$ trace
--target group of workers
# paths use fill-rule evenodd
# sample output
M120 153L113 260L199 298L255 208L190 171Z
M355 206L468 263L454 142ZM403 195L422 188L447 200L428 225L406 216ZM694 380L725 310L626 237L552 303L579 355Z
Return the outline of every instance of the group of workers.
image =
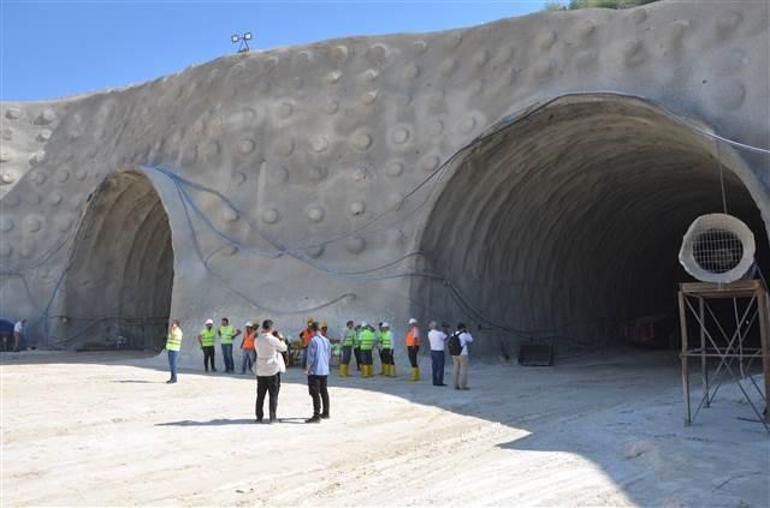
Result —
M381 322L376 326L363 322L348 321L341 338L332 340L328 338L328 325L309 317L296 345L302 349L301 362L307 376L309 393L313 401L313 416L306 422L315 423L329 417L328 377L333 356L338 356L340 377L350 377L350 361L354 359L362 378L374 377L374 349L378 350L381 367L380 376L396 378L395 341L389 323ZM269 423L275 423L281 378L289 362L290 342L276 329L272 320L264 320L260 326L247 321L244 332L232 326L228 318L222 317L220 326L215 329L213 319L207 319L197 338L203 354L205 372L215 372L215 344L219 337L226 373L235 373L235 368L232 351L234 339L243 333L240 346L242 354L241 374L257 371L257 397L255 411L257 423L264 420L263 406L265 397L269 396ZM428 336L431 354L433 386L444 386L445 357L447 349L453 360L453 379L455 390L468 389L468 346L474 339L462 322L452 334L448 323L430 322ZM420 325L416 319L410 319L404 342L411 367L410 381L420 381L418 358L421 341ZM166 345L170 371L169 383L177 383L177 363L183 336L179 320L173 320L169 329Z
M389 324L385 322L380 322L377 328L365 322L355 325L354 321L348 321L343 336L340 341L342 348L340 366L340 377L350 377L350 359L355 358L357 368L361 373L361 378L373 377L373 350L378 349L381 367L380 376L396 377L396 367L394 355L395 342ZM433 386L447 386L443 381L446 349L453 358L454 384L456 389L467 389L468 369L468 345L474 340L464 323L459 323L455 332L450 334L450 324L443 322L440 328L435 321L429 324L428 338L430 343ZM417 319L409 319L405 342L411 369L410 381L418 381L420 377L418 358L420 346L420 329Z

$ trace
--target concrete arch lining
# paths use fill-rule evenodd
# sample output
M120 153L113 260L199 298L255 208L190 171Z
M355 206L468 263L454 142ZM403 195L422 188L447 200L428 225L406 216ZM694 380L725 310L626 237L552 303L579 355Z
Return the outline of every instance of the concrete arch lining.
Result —
M159 352L163 347L165 331L170 314L174 267L174 259L169 218L160 196L150 179L137 169L116 172L108 177L93 194L75 237L61 294L62 313L57 324L55 347L72 349L95 349L116 347L120 338L123 347Z
M693 120L676 118L645 101L620 95L603 94L562 97L491 128L480 142L455 160L418 237L419 250L424 253L422 271L440 274L445 280L416 276L411 287L412 300L423 304L418 314L443 319L462 319L500 328L483 349L497 352L499 342L534 335L567 335L584 344L617 343L623 324L641 316L670 312L676 282L687 278L678 265L676 254L685 228L699 214L722 210L720 174L721 165L729 211L749 224L759 240L761 255L766 255L767 196L762 186L734 150L703 135L707 128L695 129Z

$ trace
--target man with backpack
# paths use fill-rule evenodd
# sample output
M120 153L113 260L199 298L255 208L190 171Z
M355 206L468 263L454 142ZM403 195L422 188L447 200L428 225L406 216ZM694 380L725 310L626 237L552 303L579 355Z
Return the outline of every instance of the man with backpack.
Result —
M453 379L455 390L468 390L467 382L468 376L468 346L473 340L473 336L468 332L464 323L458 323L456 332L448 339L448 348L453 360Z

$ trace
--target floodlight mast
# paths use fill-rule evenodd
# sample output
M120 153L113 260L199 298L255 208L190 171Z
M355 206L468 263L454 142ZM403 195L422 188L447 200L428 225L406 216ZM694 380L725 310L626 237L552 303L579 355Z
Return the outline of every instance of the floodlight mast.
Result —
M231 37L231 41L234 45L239 43L238 53L243 53L251 51L248 42L248 41L252 40L252 32L246 32L242 34L234 33Z

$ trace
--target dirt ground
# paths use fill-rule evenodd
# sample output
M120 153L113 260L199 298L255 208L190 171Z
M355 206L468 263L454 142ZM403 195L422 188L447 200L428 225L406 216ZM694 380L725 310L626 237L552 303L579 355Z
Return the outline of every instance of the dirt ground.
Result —
M736 418L753 416L734 385L724 386L714 406L701 412L694 426L684 427L679 371L674 353L597 354L563 362L552 368L527 368L511 365L472 363L470 392L432 387L426 377L428 362L424 359L423 382L409 383L403 370L398 380L331 377L332 419L316 426L301 423L312 411L301 373L291 369L283 383L279 409L280 425L253 424L255 384L253 377L182 373L178 385L166 385L167 373L146 360L102 354L6 354L2 361L2 505L238 505L419 506L520 505L770 506L770 440L761 425Z

